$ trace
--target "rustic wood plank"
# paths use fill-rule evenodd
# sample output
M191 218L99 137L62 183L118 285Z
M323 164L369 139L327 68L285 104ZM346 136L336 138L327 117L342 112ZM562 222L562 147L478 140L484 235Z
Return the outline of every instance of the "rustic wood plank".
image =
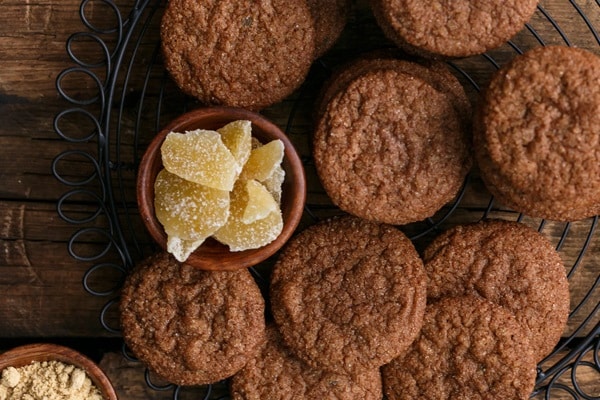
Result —
M64 244L59 246L55 243L43 241L28 241L20 240L0 240L3 252L0 282L0 289L3 295L0 301L0 335L4 337L90 336L106 335L98 320L99 312L108 299L89 295L85 292L81 283L81 279L84 269L82 265L77 266L72 262L65 262L68 258Z
M23 203L2 201L0 205L1 234L0 243L0 293L0 336L13 338L34 336L45 337L88 337L107 336L108 332L99 323L100 311L107 301L116 295L105 297L93 296L85 291L81 281L85 271L92 266L91 262L77 261L68 253L67 242L75 231L74 226L60 219L53 203ZM117 288L123 276L116 268L102 268L90 278L90 285L95 291L106 291ZM99 236L91 236L96 242L84 243L74 246L79 255L99 254L106 246L106 242L102 243ZM122 266L122 261L109 254L98 261ZM85 214L80 205L72 210ZM96 226L105 226L100 220ZM91 213L92 206L86 211Z

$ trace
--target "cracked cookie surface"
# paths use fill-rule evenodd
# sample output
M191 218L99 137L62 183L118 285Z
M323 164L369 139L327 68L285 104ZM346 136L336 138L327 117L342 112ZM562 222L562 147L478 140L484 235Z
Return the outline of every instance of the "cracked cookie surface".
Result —
M600 83L600 58L591 52L564 46L550 46L535 49L516 57L493 76L477 111L474 123L474 150L484 183L500 203L531 216L564 221L583 219L600 213Z
M487 300L473 296L445 298L427 307L421 332L406 355L397 358L382 368L384 392L389 400L411 400L415 399L438 400L468 399L473 400L518 399L524 400L528 399L534 387L536 367L524 329L509 311Z
M471 165L469 138L465 131L464 117L456 112L454 99L449 90L440 91L421 79L391 67L369 71L355 78L332 98L317 126L313 140L313 153L318 176L332 202L346 212L365 219L397 225L419 221L431 216L456 196Z
M453 227L440 235L425 249L423 257L428 277L428 301L434 301L444 297L471 294L477 294L512 311L519 322L527 327L535 359L539 361L553 349L563 333L568 318L570 301L569 287L563 262L551 243L535 230L521 223L497 220L485 220L478 223Z
M368 52L357 59L347 63L338 68L333 75L325 84L317 100L317 118L323 114L327 107L328 102L341 90L349 84L356 78L367 72L382 69L393 69L421 79L438 91L450 97L457 114L463 119L466 127L470 127L471 113L471 104L461 84L444 63L422 59L407 60L400 58L406 56L398 51L387 49Z
M373 0L372 5L375 16L384 33L399 46L407 51L429 57L463 57L483 53L488 50L498 47L507 41L523 28L536 9L539 0L477 0L459 1L437 0L424 2L420 0Z
M289 399L300 400L304 399L309 400L319 399L328 400L380 400L382 396L381 374L378 368L368 371L360 375L350 376L312 368L295 356L284 343L275 325L269 325L267 329L266 340L259 354L248 362L245 367L231 379L231 394L233 400L280 400Z
M248 270L214 272L202 271L178 262L165 251L141 261L127 278L122 290L120 303L121 323L124 340L135 356L147 365L156 374L169 382L182 385L196 385L216 382L234 374L258 351L265 334L264 299Z
M313 367L353 375L381 366L405 351L417 335L421 325L426 299L426 277L421 259L409 239L401 232L392 226L370 222L353 217L347 216L325 220L304 230L288 243L275 265L270 288L273 315L285 342L296 355Z
M166 68L179 87L186 93L199 99L207 105L221 105L242 107L258 110L282 100L300 86L307 74L314 57L315 41L314 21L306 1L266 0L252 1L218 0L173 0L168 2L161 23L161 43Z

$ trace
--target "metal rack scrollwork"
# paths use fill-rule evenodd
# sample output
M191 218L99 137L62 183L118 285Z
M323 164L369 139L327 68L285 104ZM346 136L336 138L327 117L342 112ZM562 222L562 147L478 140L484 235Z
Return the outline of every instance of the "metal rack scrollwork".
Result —
M85 31L75 33L67 40L66 50L74 66L61 72L56 81L58 93L70 106L55 116L54 130L68 145L68 149L57 155L52 164L53 175L70 189L57 202L58 215L77 228L68 243L68 251L73 258L89 266L83 277L83 288L92 295L108 298L100 313L100 322L109 333L120 335L119 328L113 317L122 280L133 266L152 246L136 224L135 195L126 191L134 179L138 161L148 140L162 125L161 121L194 106L194 101L171 89L168 77L161 65L157 29L160 11L164 5L160 0L139 0L123 6L112 0L82 0L79 11ZM578 327L561 341L553 353L539 363L536 390L531 397L544 398L600 399L600 393L588 393L577 377L582 369L591 370L600 375L600 304L593 304L600 290L600 276L596 276L584 296L573 304L570 318L580 320ZM579 223L562 224L556 247L559 252L571 238L573 230L585 230L578 255L572 262L569 272L570 280L585 268L583 259L597 233L598 217ZM450 223L466 192L471 186L472 177L468 177L458 198L433 217L405 229L414 242L440 231L443 224ZM526 51L517 38L507 43L503 50L482 55L478 61L487 64L490 73L497 69L509 58ZM271 113L286 113L281 123L288 133L295 129L298 111L302 102L309 102L306 85L287 102L287 106ZM474 76L468 64L459 59L447 63L470 91L479 92L485 78ZM567 45L575 44L541 1L536 13L537 21L549 25L558 38L554 41ZM564 0L573 8L573 17L586 27L599 46L600 40L596 27L600 21L592 21L576 0ZM321 59L316 62L307 80L317 85L330 71L331 60ZM187 388L153 382L152 374L146 370L146 382L151 389L171 392L174 399L179 399ZM327 205L312 201L309 193L306 215L314 220L336 210ZM523 43L545 46L551 41L529 23L522 33L529 37ZM227 399L228 395L216 389L217 384L194 389L195 398L214 399ZM359 14L350 20L348 30L369 30L375 26L373 20ZM488 204L473 218L477 220L501 212L490 197ZM96 46L99 59L86 61L79 54L81 47ZM529 221L525 215L514 215L515 220L535 224L542 234L549 227L546 220ZM123 344L123 356L129 360L135 359ZM308 169L313 164L309 154L303 158ZM108 286L101 282L106 275L112 276ZM259 272L252 270L258 280L266 282ZM600 0L596 0L595 6L588 2L587 7L600 7ZM90 251L89 242L97 243Z

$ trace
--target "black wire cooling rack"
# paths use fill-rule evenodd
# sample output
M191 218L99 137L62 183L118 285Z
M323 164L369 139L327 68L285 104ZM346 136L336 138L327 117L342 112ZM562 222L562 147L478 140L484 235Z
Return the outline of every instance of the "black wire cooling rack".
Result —
M52 165L54 176L69 188L58 201L57 209L60 216L75 227L68 245L70 255L89 267L83 278L83 286L91 295L106 297L106 304L99 312L100 322L109 333L119 336L116 306L122 280L138 260L155 250L139 219L134 192L136 168L146 146L154 134L170 119L200 104L183 95L171 82L162 66L159 48L159 24L164 2L157 0L131 1L83 0L79 10L83 31L71 34L65 46L73 65L57 76L57 90L67 106L54 120L55 131L68 144L65 151L57 155ZM569 269L568 274L571 285L580 288L572 297L569 329L553 353L539 364L535 391L531 396L537 399L600 399L597 386L600 379L600 266L597 258L589 255L600 252L600 239L597 234L598 217L571 223L559 223L533 219L495 205L476 176L471 174L454 202L426 221L402 227L418 247L458 219L475 221L489 216L515 220L534 226L553 241ZM600 50L600 0L542 0L533 18L515 38L500 48L486 54L448 62L474 102L494 71L517 54L537 46L556 44L584 47L599 54ZM352 5L354 11L338 44L326 55L315 62L304 85L288 99L262 112L284 129L301 152L309 181L309 188L318 187L310 154L310 109L320 86L335 66L351 59L360 52L390 45L361 0ZM229 399L221 383L193 389L153 382L152 374L146 370L146 381L152 389L171 391L174 399L184 398L186 391L193 390L194 398ZM339 213L331 204L322 190L309 190L302 227L328 215ZM251 269L259 283L266 284L269 270L258 267ZM589 378L581 380L583 370L591 377L595 393L588 391ZM124 358L134 359L123 346ZM73 214L73 205L77 205L78 212Z

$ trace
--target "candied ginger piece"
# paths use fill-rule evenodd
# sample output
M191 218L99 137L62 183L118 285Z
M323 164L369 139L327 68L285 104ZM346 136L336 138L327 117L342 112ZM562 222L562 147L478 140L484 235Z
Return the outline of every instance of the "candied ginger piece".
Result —
M269 191L262 184L255 180L246 181L246 189L248 197L248 200L241 219L243 223L248 224L260 219L267 217L272 212L278 210L279 206Z
M173 236L168 236L167 243L167 251L173 255L180 263L186 261L190 254L194 251L204 242L205 238L197 240L187 240L183 239Z
M171 132L166 137L161 147L163 165L168 171L184 179L213 188L230 191L241 170L241 166L223 142L218 132L198 129L184 133Z
M273 172L270 177L261 182L270 193L278 204L281 204L282 188L285 177L285 172L281 165L278 165Z
M238 181L231 193L231 198L230 215L227 223L216 232L213 237L220 242L229 246L230 251L240 251L257 248L264 246L276 239L283 229L283 221L281 213L279 209L271 212L264 218L256 220L246 225L242 220L249 198L246 186L243 181Z
M230 123L217 130L217 131L221 136L223 142L230 151L240 166L243 166L249 158L252 147L251 122L247 120L238 120Z
M271 176L277 166L281 164L284 154L284 146L282 140L277 139L258 147L252 150L249 158L243 168L240 178L249 180L254 179L259 181L263 181Z
M163 169L159 173L154 185L155 197L154 203L156 216L164 228L168 236L178 237L183 240L196 241L208 237L226 223L229 214L230 192L209 187L185 180Z

